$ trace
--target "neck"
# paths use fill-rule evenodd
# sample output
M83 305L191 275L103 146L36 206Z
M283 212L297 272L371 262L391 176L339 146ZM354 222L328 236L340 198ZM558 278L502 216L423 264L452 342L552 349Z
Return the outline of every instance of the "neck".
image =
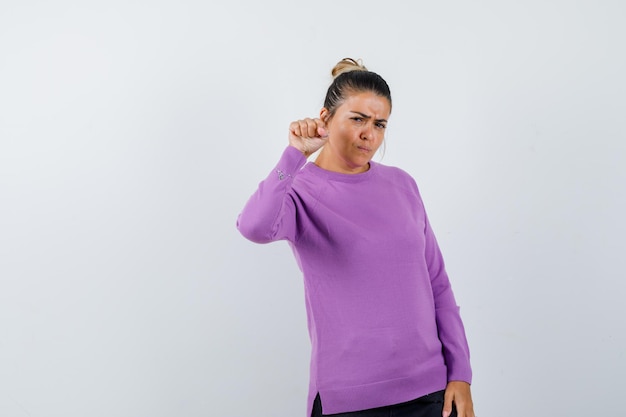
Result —
M355 174L362 173L369 170L370 166L369 162L362 166L357 166L347 163L342 159L332 154L324 147L314 162L319 167L329 171L347 174Z

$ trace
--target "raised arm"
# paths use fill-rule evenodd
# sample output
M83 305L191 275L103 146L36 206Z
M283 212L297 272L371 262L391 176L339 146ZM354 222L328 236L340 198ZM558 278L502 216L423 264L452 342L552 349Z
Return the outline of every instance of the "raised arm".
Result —
M256 243L266 243L283 239L294 240L296 231L295 216L295 204L290 193L294 178L305 163L307 157L321 147L326 142L326 133L323 122L318 119L304 119L290 123L289 131L289 145L284 151L278 163L270 173L259 185L244 207L237 220L237 227L244 237Z

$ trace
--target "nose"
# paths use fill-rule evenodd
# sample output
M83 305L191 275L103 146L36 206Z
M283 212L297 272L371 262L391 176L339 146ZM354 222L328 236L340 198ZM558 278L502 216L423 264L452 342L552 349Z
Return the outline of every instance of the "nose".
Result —
M361 136L360 136L362 140L369 140L374 139L374 135L372 125L368 123L363 128L361 132Z

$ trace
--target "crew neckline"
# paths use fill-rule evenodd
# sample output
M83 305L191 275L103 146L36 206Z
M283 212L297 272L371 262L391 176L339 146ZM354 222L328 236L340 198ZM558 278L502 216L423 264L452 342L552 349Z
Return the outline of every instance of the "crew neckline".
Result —
M369 178L373 175L377 168L378 164L372 161L369 161L369 169L361 173L351 174L332 171L327 170L318 166L313 162L308 162L305 167L307 169L311 171L317 175L321 175L329 180L345 182L359 182L365 180Z

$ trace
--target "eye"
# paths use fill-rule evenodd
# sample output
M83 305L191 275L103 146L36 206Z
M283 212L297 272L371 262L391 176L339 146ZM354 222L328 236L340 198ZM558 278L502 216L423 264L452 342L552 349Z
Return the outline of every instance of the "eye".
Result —
M357 122L361 122L364 120L360 117L352 117L352 121L353 120Z
M386 128L386 124L384 123L378 122L380 123L376 123L376 126L381 129L385 129Z

